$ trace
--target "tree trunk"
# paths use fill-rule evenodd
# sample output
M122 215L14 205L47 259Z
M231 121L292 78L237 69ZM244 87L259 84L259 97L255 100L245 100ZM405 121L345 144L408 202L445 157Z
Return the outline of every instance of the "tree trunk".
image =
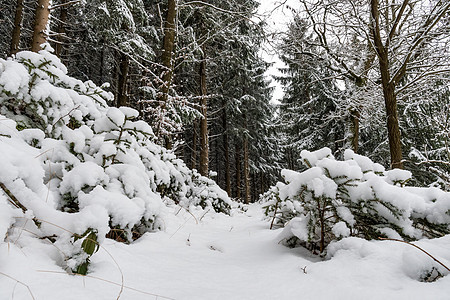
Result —
M257 193L258 195L257 186L257 177L255 173L253 172L252 171L251 178L251 197L251 202L253 203L257 201Z
M363 65L363 69L359 77L355 78L355 83L358 88L365 88L367 85L367 80L368 74L375 59L376 54L372 47L370 42L368 42L367 49L367 53ZM359 147L359 141L360 119L361 115L358 107L353 107L350 112L352 135L351 142L352 150L356 153L358 153Z
M297 169L296 168L295 164L294 159L293 149L290 147L286 147L288 148L285 148L286 161L287 163L288 169L293 170Z
M223 112L222 116L223 128L224 132L223 136L225 167L225 175L226 191L229 196L231 196L231 177L230 170L229 143L228 139L227 120L226 105L225 100L223 100L222 105Z
M100 82L105 82L104 78L105 76L105 51L106 51L104 47L101 51L100 62L101 62L100 67Z
M117 107L125 106L129 106L129 98L127 92L127 82L129 70L129 59L127 55L122 53L120 54L119 67L118 87L117 96L117 102L116 100Z
M222 176L221 172L217 172L221 169L220 165L221 165L219 158L220 153L219 152L219 139L215 139L214 148L215 149L214 154L215 165L215 169L214 169L217 174L215 178L215 180L220 187L220 180ZM210 150L209 148L210 153L214 153L213 152L210 147Z
M191 169L197 169L197 142L198 136L197 132L198 126L198 121L195 120L193 123L193 142L192 146L191 163Z
M260 175L260 186L259 193L262 194L265 192L264 177L264 172L261 172Z
M392 83L387 85L383 84L383 91L385 102L387 117L387 125L389 142L391 161L391 167L403 169L402 155L401 144L401 137L400 133L398 115L397 102L395 94L395 89Z
M250 189L250 185L249 164L249 149L248 142L248 138L247 134L244 138L244 177L245 197L244 201L247 205L250 201L251 193ZM247 129L247 122L246 117L244 114L245 125L245 129Z
M168 7L164 31L163 48L161 60L164 69L163 69L161 93L159 100L162 101L162 105L165 105L165 103L168 99L168 95L173 75L173 57L174 45L176 34L176 0L168 0Z
M208 129L207 120L208 122L207 113L207 100L206 93L207 95L206 86L206 60L204 55L200 65L200 78L201 100L201 113L203 117L200 121L200 138L201 142L200 157L200 174L204 176L208 176L209 162L209 152L208 133Z
M33 33L31 49L33 52L37 52L41 50L41 45L47 42L47 37L45 32L47 27L48 22L50 13L49 4L50 0L38 0L38 5L36 9L35 20L34 28Z
M58 40L55 46L55 55L61 58L62 53L63 49L64 39L66 31L66 26L68 14L68 11L66 4L68 0L62 0L61 4L63 5L60 9L59 23L58 30Z
M14 25L9 56L11 56L17 53L19 49L20 39L22 24L23 16L24 4L24 0L17 0L16 10L15 14Z
M320 200L318 200L319 218L321 228L320 231L320 253L324 253L323 252L325 248L325 201L321 210Z
M166 18L165 22L163 44L163 49L161 57L162 73L160 91L157 97L160 106L163 111L166 109L168 98L168 96L173 77L173 56L174 46L176 34L176 19L177 11L176 0L168 0L168 6ZM172 137L168 135L164 137L164 142L167 149L172 149ZM162 124L158 124L155 134L157 137L161 138L161 128Z
M359 127L360 121L359 123L360 114L358 110L355 109L351 111L352 129L352 138L351 142L352 150L356 153L358 153L359 143Z
M235 194L237 199L240 199L241 197L241 169L240 150L240 145L236 143L235 146L235 156L236 172L235 176L236 182L236 192Z
M370 24L370 28L372 32L372 36L378 57L380 71L387 118L387 124L391 161L391 168L403 168L402 158L401 141L398 116L397 102L395 92L395 83L391 81L391 76L389 68L389 51L383 44L380 31L379 13L378 6L379 5L378 0L371 0L370 4L371 6L371 13L372 19Z

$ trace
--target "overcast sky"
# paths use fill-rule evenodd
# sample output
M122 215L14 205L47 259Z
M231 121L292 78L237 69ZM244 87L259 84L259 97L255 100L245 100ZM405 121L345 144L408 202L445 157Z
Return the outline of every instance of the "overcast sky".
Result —
M277 36L276 32L283 31L286 27L287 23L291 20L292 14L286 6L290 5L295 8L298 4L298 1L294 0L258 0L261 4L258 10L258 13L266 18L268 33L273 33L275 38ZM273 48L273 43L266 43L262 55L267 62L274 62L273 66L265 73L269 76L280 74L277 69L284 66L278 57L276 52ZM273 80L271 87L274 86L275 88L272 100L276 102L283 97L283 91L281 85Z

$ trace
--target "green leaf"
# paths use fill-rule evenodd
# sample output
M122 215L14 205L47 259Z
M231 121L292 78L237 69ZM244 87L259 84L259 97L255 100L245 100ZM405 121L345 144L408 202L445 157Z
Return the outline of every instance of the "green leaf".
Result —
M89 261L87 259L87 261L79 265L75 271L74 271L76 274L85 275L87 274Z
M82 245L81 246L84 251L85 252L89 255L93 255L98 249L97 236L95 232L91 232L83 241Z

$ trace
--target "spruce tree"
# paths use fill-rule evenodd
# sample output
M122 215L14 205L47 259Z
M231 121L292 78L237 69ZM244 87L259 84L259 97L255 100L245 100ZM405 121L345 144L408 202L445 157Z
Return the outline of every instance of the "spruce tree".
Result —
M317 58L320 53L320 49L314 46L314 38L308 33L309 23L297 16L290 25L286 37L280 45L281 59L287 66L280 71L284 74L276 78L284 87L285 93L279 105L277 124L278 131L282 139L283 158L284 166L295 170L301 168L299 153L303 149L315 149L326 146L332 149L336 154L340 151L344 144L345 117L334 117L338 111L337 103L344 95L336 86L336 82L323 61Z

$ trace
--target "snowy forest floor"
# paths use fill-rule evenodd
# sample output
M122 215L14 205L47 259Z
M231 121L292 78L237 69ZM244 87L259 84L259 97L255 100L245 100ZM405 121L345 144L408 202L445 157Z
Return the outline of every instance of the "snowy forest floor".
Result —
M302 248L290 249L278 243L281 229L269 230L270 223L264 220L260 204L249 205L247 212L235 208L231 216L209 213L200 210L190 213L177 207L170 207L165 219L167 223L164 231L148 233L129 246L109 239L91 259L91 271L87 277L67 275L57 263L58 254L51 244L34 238L25 231L16 241L2 244L0 251L0 299L83 299L144 299L366 299L450 299L450 275L431 283L419 282L416 277L424 265L430 264L431 259L415 248L402 243L387 241L366 241L354 238L348 238L332 246L333 258L324 261ZM416 243L448 264L450 260L450 235L436 240L423 240ZM121 290L122 275L124 288Z

